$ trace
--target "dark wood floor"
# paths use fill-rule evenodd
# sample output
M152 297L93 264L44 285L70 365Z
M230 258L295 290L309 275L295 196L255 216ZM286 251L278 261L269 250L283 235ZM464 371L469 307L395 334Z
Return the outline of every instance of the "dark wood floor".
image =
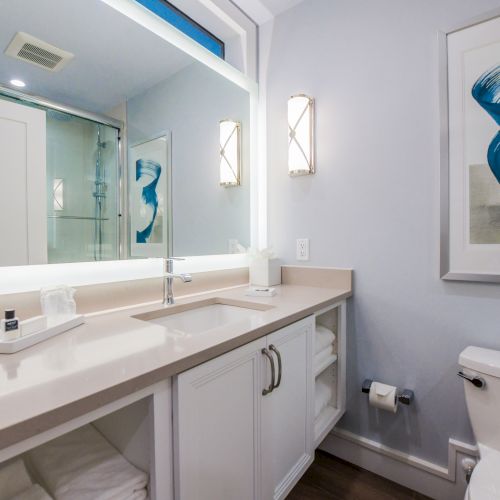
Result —
M286 500L325 500L329 499L340 500L429 500L428 498L393 482L323 452L317 450L315 461L289 495Z

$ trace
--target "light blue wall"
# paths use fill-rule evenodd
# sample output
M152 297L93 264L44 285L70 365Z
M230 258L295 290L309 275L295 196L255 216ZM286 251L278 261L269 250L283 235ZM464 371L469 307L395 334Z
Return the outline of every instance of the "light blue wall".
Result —
M178 256L228 254L228 241L234 238L247 248L250 243L250 186L249 163L249 119L250 111L249 96L247 92L200 63L193 63L147 91L129 100L127 106L128 146L169 131L172 138L173 245L174 255ZM242 180L240 186L227 188L219 186L219 121L229 118L242 122Z
M354 296L349 308L348 345L348 410L340 426L394 448L443 464L447 463L447 442L449 437L473 442L464 400L462 383L456 375L458 354L466 346L472 344L500 349L500 285L452 283L439 280L439 173L438 32L500 5L500 0L306 0L261 29L262 83L267 92L269 184L269 222L270 242L287 263L295 263L295 238L310 237L311 265L349 267L355 269ZM286 97L304 91L316 98L317 122L317 174L293 179L287 176ZM415 390L416 404L393 415L372 410L360 390L362 380L368 377ZM270 40L270 54L266 53L266 42Z

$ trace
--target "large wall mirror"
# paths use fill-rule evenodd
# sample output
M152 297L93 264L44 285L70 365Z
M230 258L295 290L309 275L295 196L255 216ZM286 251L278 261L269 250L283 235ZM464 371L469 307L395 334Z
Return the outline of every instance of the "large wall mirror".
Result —
M150 257L212 255L244 252L250 245L250 167L249 163L250 99L248 92L100 0L0 0L0 224L4 234L0 248L0 266L97 261Z

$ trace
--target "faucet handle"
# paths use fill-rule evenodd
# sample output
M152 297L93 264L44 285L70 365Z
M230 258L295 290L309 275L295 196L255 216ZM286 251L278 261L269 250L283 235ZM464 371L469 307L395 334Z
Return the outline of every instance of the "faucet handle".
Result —
M173 262L176 261L182 261L186 260L185 258L177 257L166 257L168 258L164 258L165 266L165 271L168 272L172 272L173 268Z

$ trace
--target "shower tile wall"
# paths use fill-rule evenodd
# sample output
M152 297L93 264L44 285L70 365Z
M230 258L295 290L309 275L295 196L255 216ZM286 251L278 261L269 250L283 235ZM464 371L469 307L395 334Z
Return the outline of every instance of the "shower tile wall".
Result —
M47 110L47 178L48 212L48 262L53 263L118 259L118 219L117 188L118 184L117 145L117 130L100 124L101 142L106 145L101 150L101 160L105 171L106 192L102 214L102 243L100 252L97 244L96 217L96 199L93 194L96 188L97 134L98 124L63 113ZM53 194L54 179L63 179L63 208L56 211Z

